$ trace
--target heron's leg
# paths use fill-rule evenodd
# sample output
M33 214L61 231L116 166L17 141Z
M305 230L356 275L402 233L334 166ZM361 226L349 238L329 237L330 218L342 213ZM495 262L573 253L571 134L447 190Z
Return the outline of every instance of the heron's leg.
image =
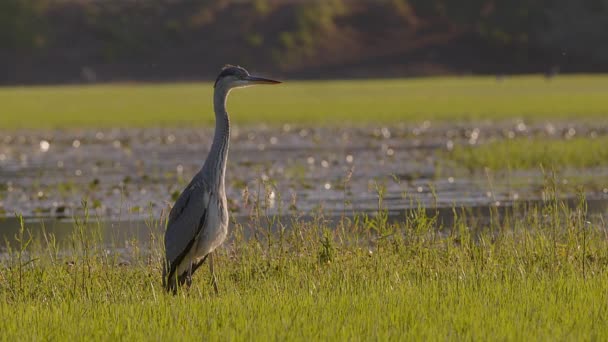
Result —
M214 270L214 255L212 251L210 254L209 252L209 263L210 271L212 279L212 284L214 288L215 293L217 294L219 293L218 289L217 280Z
M186 277L186 284L189 288L191 286L192 282L193 264L194 263L190 262Z

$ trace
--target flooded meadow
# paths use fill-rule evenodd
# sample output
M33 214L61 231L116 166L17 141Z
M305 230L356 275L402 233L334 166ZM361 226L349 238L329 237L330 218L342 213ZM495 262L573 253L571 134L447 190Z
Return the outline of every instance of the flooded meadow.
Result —
M529 124L519 121L500 123L432 123L427 121L417 125L316 128L288 125L233 128L227 173L227 194L233 222L246 224L254 214L269 217L311 219L320 217L329 222L359 215L373 216L384 211L392 221L406 220L408 211L421 209L436 212L443 225L449 225L455 209L467 211L482 220L494 210L500 212L532 203L541 203L548 198L547 187L552 186L560 199L575 206L578 196L583 194L595 219L602 220L608 212L608 169L602 166L582 168L573 167L495 170L464 165L451 155L458 148L474 149L487 143L528 137L541 139L566 140L575 137L601 138L608 136L608 127L562 122ZM11 240L20 225L16 214L24 216L27 228L34 232L43 228L61 238L72 233L74 219L86 216L103 228L105 241L115 238L122 240L130 236L145 237L153 220L157 229L179 193L203 164L213 137L213 129L205 128L25 130L0 132L0 238Z

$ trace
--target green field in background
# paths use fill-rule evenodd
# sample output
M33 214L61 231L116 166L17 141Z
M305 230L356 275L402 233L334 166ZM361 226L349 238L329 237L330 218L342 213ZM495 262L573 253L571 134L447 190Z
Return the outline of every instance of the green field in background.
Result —
M608 76L574 75L547 79L541 76L527 76L507 77L500 80L495 77L449 77L382 80L330 81L289 81L277 86L261 86L238 90L232 93L227 106L236 125L296 123L309 125L350 123L355 124L409 122L419 122L425 120L501 120L519 118L530 120L561 119L594 120L608 118ZM209 125L213 123L212 98L212 83L179 83L175 84L112 84L81 86L0 87L0 129L82 127L131 127Z

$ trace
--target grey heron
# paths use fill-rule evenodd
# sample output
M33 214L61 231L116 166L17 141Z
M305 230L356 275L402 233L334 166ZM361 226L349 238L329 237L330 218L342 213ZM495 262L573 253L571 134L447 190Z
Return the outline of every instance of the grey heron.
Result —
M201 169L193 178L189 184L183 191L171 209L165 234L165 265L163 275L163 284L167 291L176 293L178 287L185 283L190 287L192 280L192 275L208 258L214 291L218 293L217 282L214 270L213 253L215 249L221 245L227 236L228 218L227 200L225 189L225 174L230 135L230 122L226 107L226 100L229 93L232 89L259 84L276 84L281 82L264 78L252 76L242 67L226 65L215 80L213 100L216 126L213 140L210 151Z

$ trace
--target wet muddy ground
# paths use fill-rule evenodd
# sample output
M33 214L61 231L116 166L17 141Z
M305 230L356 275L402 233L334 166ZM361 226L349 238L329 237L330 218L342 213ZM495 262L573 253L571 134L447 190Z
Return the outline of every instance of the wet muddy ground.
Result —
M446 158L453 146L482 144L490 140L532 135L559 138L608 135L608 128L567 123L548 123L529 125L522 122L495 124L487 123L437 124L425 123L415 126L354 127L348 128L315 128L290 126L233 128L226 183L230 209L236 220L245 220L257 207L270 215L310 215L322 211L327 217L377 212L379 205L390 212L393 219L402 219L405 210L422 206L428 208L467 208L510 207L513 203L542 200L545 180L540 170L516 170L501 172L469 171ZM12 236L18 225L13 213L22 213L31 228L42 219L50 230L58 230L73 226L71 218L84 215L83 200L93 219L108 222L107 229L114 227L144 231L144 220L160 217L203 163L213 136L213 130L206 128L159 128L155 129L68 130L20 131L0 132L0 238ZM593 204L590 208L600 215L608 214L608 168L560 170L555 180L562 185L585 185L586 196ZM562 198L576 198L575 192L563 192Z

